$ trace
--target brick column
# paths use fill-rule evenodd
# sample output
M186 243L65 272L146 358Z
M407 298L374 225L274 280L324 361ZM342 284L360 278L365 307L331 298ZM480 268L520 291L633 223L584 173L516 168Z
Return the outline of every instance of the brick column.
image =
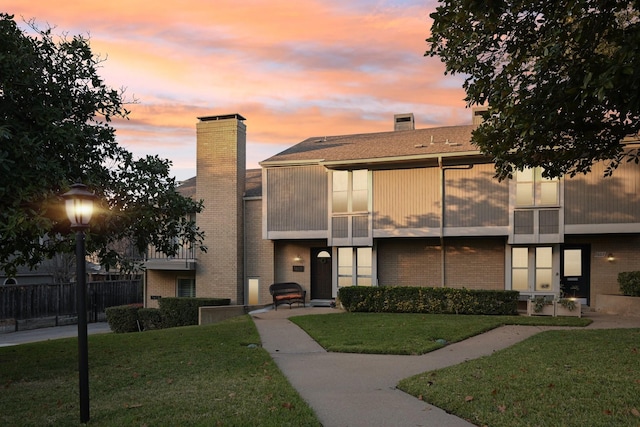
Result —
M204 209L197 217L197 224L206 233L205 244L208 249L208 253L199 253L196 269L196 297L230 298L232 304L243 304L244 283L243 252L244 233L243 226L243 195L245 188L246 162L246 128L243 117L237 113L228 115L201 117L196 125L197 135L197 167L196 200L204 200Z

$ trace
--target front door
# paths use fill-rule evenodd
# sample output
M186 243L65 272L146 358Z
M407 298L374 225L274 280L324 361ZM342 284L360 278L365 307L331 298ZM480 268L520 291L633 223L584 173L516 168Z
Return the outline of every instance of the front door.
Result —
M578 298L582 304L590 305L590 245L576 245L566 244L561 246L561 270L560 285L564 293L564 297L571 298Z
M331 248L311 248L311 299L332 299L332 269Z

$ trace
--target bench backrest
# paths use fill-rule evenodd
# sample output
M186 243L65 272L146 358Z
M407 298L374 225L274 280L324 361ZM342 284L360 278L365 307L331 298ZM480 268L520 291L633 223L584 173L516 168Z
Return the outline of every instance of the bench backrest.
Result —
M281 283L275 283L269 286L269 290L271 295L285 293L300 293L303 291L301 285L295 282L285 282Z

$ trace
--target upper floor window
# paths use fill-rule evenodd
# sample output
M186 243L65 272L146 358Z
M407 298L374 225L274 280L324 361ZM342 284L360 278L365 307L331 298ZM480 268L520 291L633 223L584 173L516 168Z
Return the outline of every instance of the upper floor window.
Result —
M352 171L333 171L332 176L333 182L332 213L341 213L364 212L368 211L368 197L369 193L368 174L368 170L356 170Z
M516 173L516 206L522 207L527 206L551 206L558 205L559 183L557 178L550 179L542 176L542 168L537 167L535 168L526 168Z

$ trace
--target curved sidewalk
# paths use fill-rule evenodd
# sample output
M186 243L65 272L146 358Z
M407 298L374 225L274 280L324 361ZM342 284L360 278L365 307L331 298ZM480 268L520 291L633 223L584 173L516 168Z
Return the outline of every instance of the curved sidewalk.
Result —
M287 319L291 316L340 312L334 308L285 308L251 313L262 340L262 345L272 356L277 365L300 394L315 411L324 427L391 426L408 426L469 427L473 425L438 408L417 399L397 389L396 385L401 379L427 371L438 369L490 354L498 350L508 347L549 328L528 326L504 326L466 340L420 356L353 354L327 352L301 329ZM589 313L594 322L587 328L603 328L640 327L640 318L621 318Z

